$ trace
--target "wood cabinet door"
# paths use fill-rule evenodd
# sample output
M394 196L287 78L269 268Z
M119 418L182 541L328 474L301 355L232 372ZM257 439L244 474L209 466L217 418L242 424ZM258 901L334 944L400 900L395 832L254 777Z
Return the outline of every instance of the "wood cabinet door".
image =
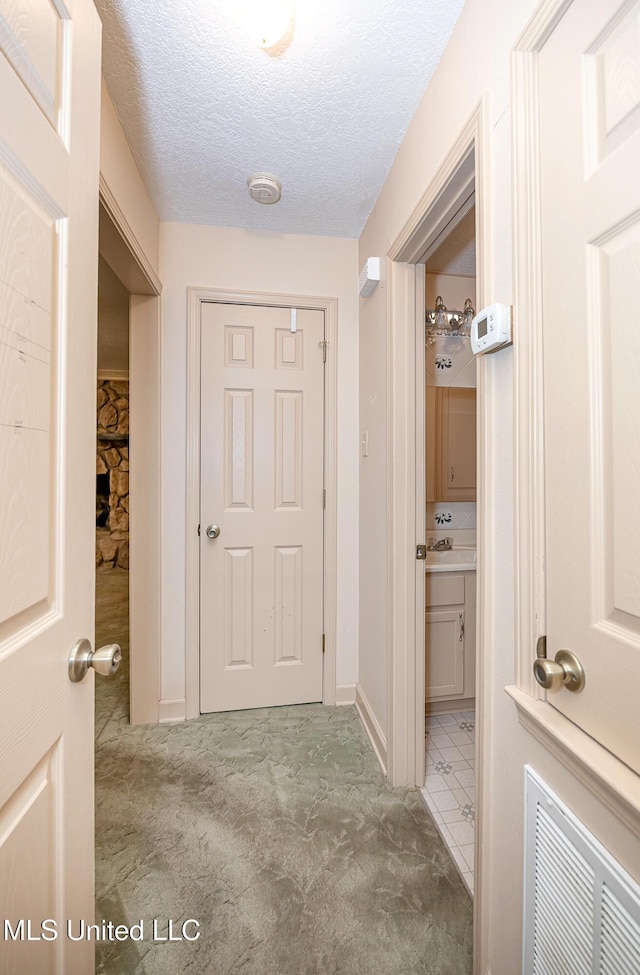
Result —
M426 612L425 619L426 684L425 690L427 699L438 698L446 698L462 694L464 689L464 610L445 610L434 612Z

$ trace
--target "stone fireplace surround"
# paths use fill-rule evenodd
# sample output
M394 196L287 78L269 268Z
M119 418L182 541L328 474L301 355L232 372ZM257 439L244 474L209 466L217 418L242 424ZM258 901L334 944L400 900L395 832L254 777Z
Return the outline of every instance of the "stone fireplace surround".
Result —
M111 568L115 566L129 569L129 382L125 380L101 379L97 385L97 458L96 465L97 483L96 526L96 565ZM105 487L108 482L108 495Z

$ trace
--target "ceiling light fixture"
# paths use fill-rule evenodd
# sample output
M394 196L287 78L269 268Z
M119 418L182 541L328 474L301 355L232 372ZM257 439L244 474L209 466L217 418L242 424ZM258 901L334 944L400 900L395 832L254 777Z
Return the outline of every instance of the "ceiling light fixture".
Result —
M257 173L247 179L250 195L255 201L261 204L273 204L278 202L281 197L281 184L279 180L271 174L265 173Z
M295 0L243 0L242 6L245 29L254 42L260 47L266 50L274 47L284 36L293 20Z

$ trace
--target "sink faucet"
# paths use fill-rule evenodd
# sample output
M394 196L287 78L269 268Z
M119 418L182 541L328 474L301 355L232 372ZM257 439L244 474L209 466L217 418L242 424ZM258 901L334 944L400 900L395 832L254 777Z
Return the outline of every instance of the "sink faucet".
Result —
M432 538L428 540L427 551L450 551L453 546L453 538L450 537L446 537L438 540Z

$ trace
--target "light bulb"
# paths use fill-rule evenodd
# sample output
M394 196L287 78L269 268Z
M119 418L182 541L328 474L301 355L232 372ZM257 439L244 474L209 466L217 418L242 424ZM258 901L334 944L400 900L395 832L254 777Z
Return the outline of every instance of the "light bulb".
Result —
M245 29L254 42L264 49L272 48L278 43L286 32L292 19L294 8L294 0L243 0L242 4L244 25Z

